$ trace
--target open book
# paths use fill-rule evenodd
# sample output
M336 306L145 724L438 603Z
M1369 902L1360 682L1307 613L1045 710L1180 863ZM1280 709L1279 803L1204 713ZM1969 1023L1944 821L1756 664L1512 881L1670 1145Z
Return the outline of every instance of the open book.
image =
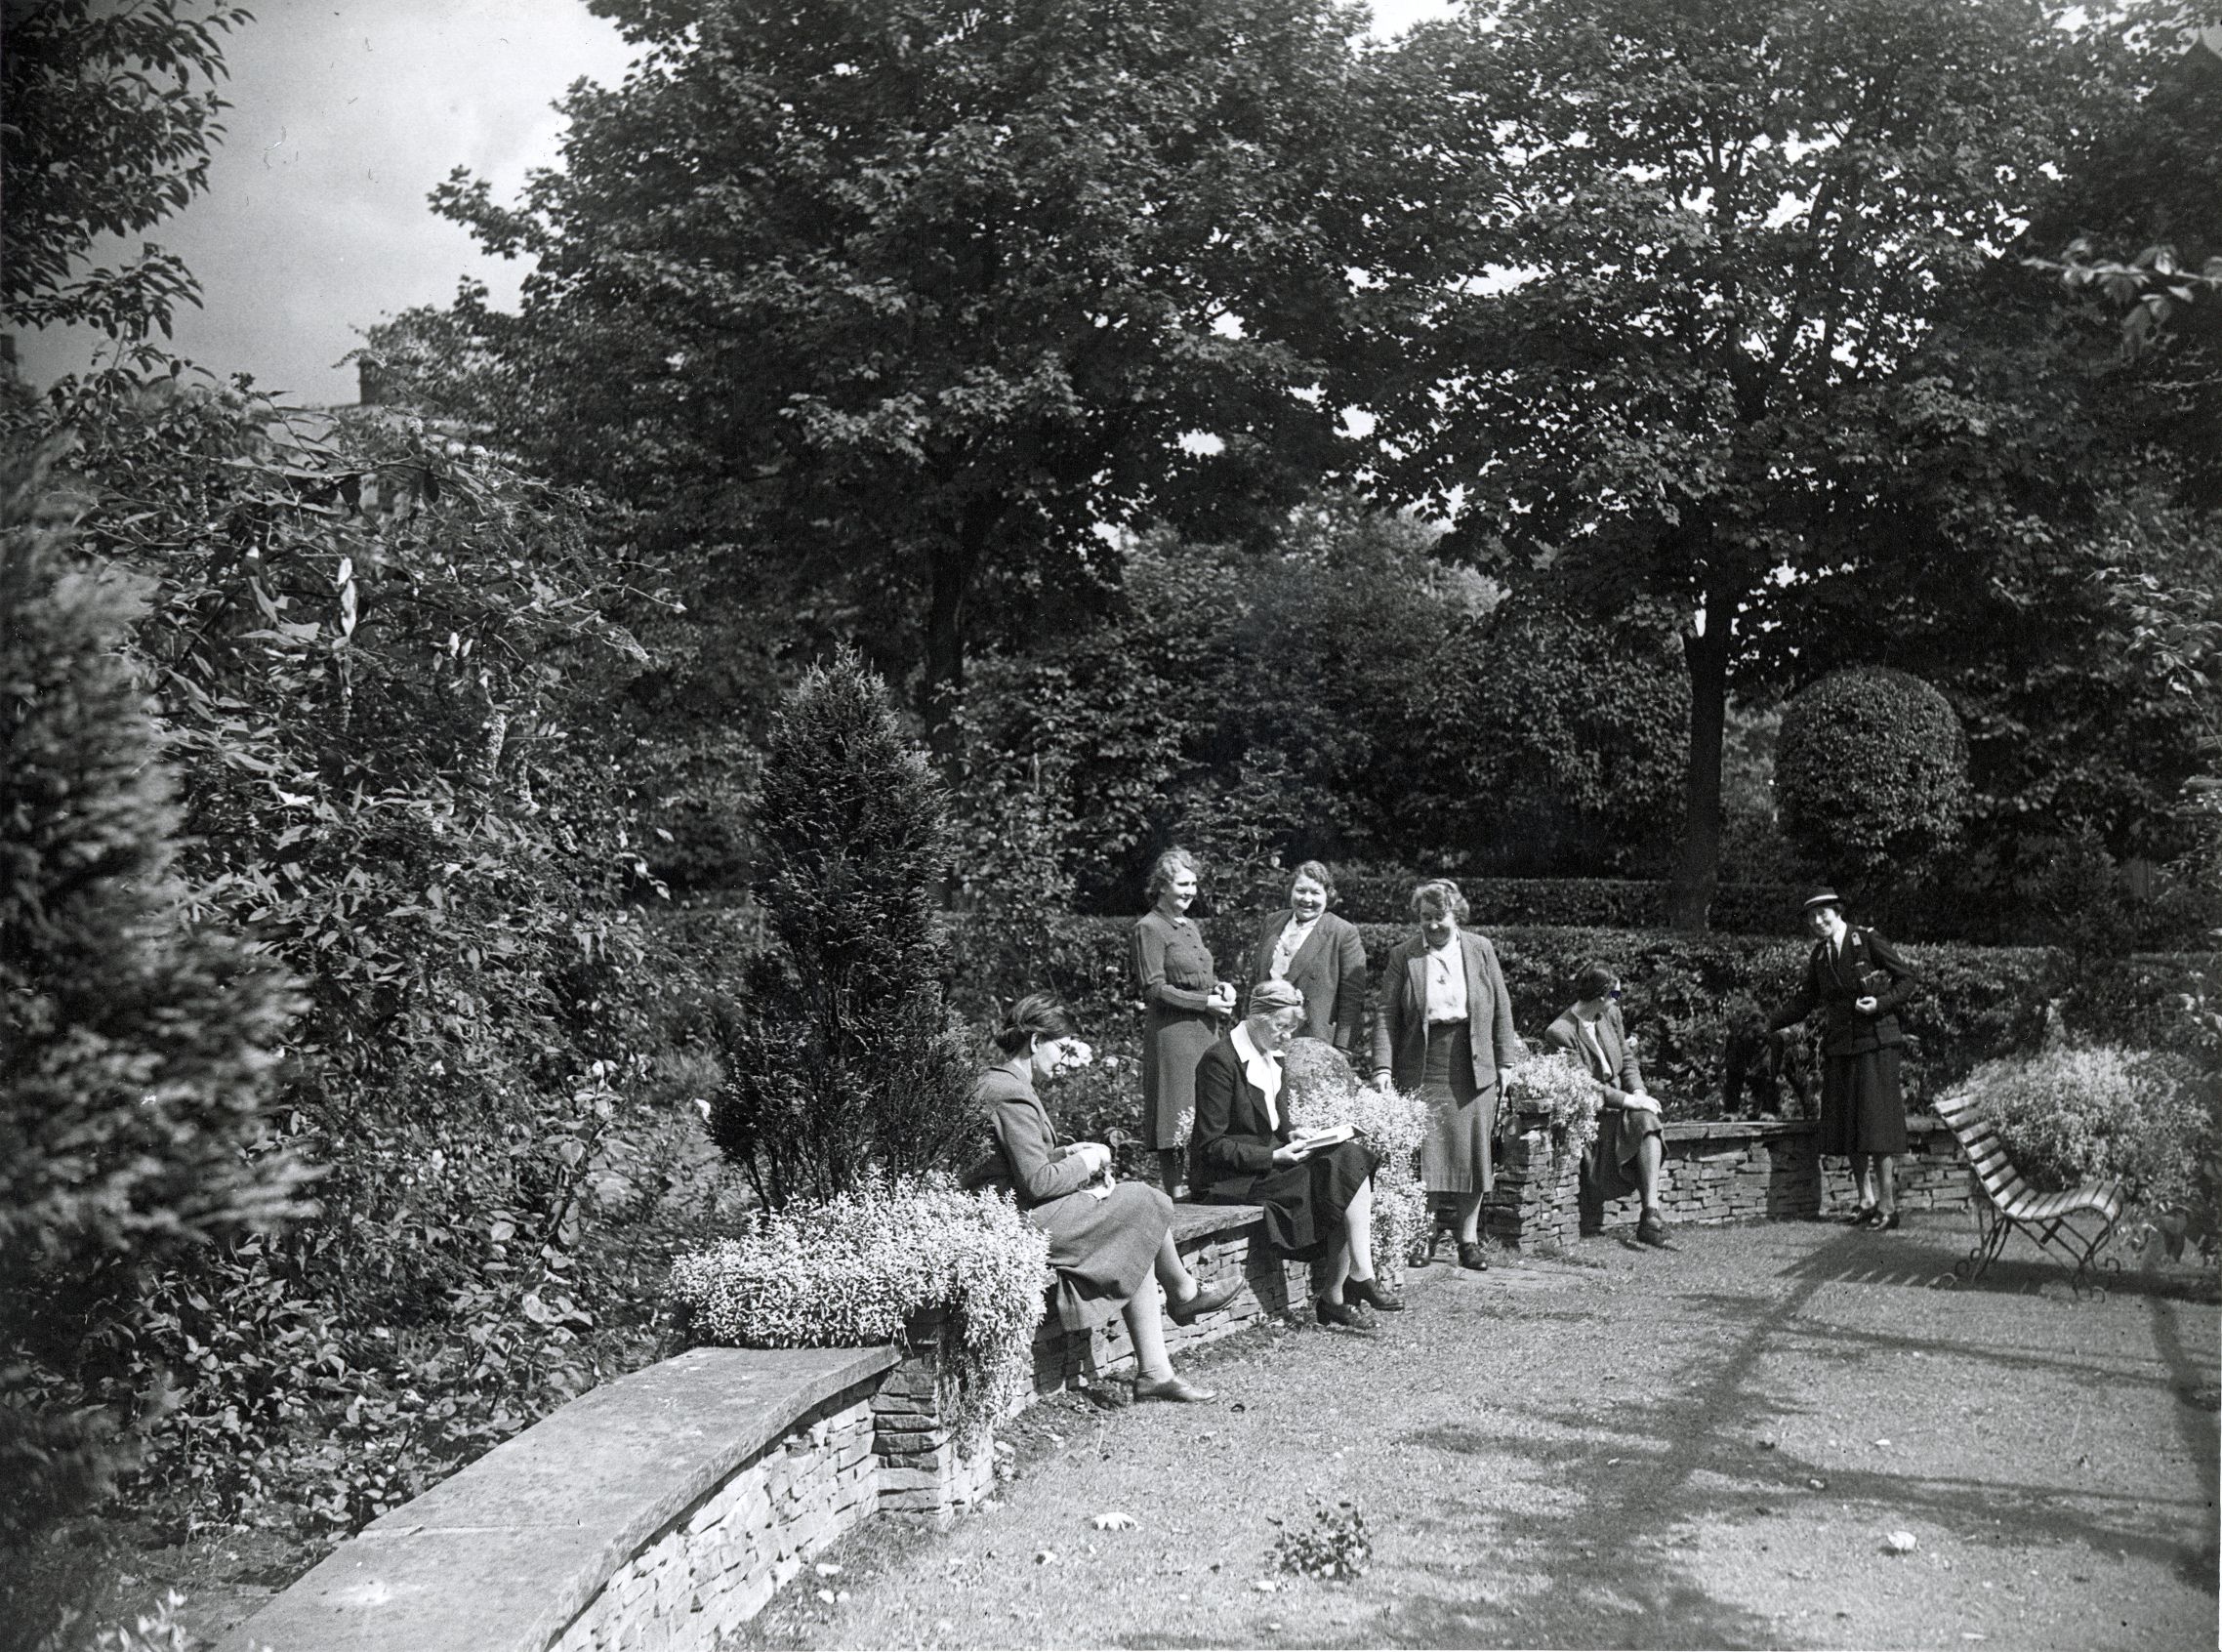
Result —
M1323 1151L1354 1138L1357 1133L1348 1123L1314 1129L1297 1128L1291 1132L1290 1143L1308 1152Z

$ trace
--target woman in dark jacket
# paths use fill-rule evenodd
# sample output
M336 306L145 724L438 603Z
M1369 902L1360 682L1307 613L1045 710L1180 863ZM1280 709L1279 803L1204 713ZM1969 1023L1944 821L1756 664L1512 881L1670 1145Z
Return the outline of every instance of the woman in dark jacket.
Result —
M1252 960L1251 980L1284 979L1302 993L1304 1019L1299 1035L1325 1041L1345 1054L1356 1049L1367 985L1367 956L1356 927L1329 911L1336 894L1331 870L1322 862L1308 859L1296 869L1290 890L1290 905L1264 920Z
M1480 1211L1494 1180L1494 1149L1503 1073L1526 1053L1513 1027L1509 999L1494 947L1485 937L1460 929L1470 908L1455 883L1438 879L1416 886L1409 902L1420 934L1393 948L1384 966L1373 1034L1373 1065L1377 1083L1391 1082L1401 1091L1425 1096L1432 1104L1429 1131L1421 1149L1422 1180L1430 1196L1450 1203L1461 1266L1480 1271L1489 1265L1479 1235Z
M1374 1154L1361 1140L1347 1137L1316 1144L1295 1132L1284 1104L1281 1054L1302 1024L1303 996L1286 981L1268 979L1252 990L1250 1015L1205 1053L1196 1071L1197 1114L1191 1152L1191 1185L1203 1202L1259 1205L1269 1248L1288 1260L1328 1261L1327 1282L1316 1307L1321 1323L1364 1330L1359 1301L1385 1311L1402 1311L1403 1301L1380 1290L1374 1277L1371 1223Z
M1198 890L1198 869L1187 851L1176 847L1162 853L1152 866L1144 891L1153 904L1133 929L1132 963L1145 1009L1142 1044L1142 1124L1146 1141L1157 1150L1161 1187L1170 1195L1179 1186L1183 1147L1190 1137L1194 1103L1193 1086L1197 1060L1217 1037L1223 1019L1235 1008L1232 985L1215 980L1214 959L1195 922L1185 915Z
M1185 1268L1172 1236L1173 1203L1164 1192L1140 1182L1110 1182L1111 1149L1099 1142L1062 1143L1035 1090L1036 1082L1051 1079L1066 1063L1078 1037L1068 1014L1050 999L1038 995L1021 999L1008 1012L995 1038L1007 1060L981 1074L972 1096L987 1109L991 1153L967 1180L968 1185L1008 1193L1028 1219L1049 1234L1059 1320L1067 1332L1090 1330L1117 1313L1124 1315L1136 1354L1135 1397L1194 1401L1213 1396L1173 1373L1159 1321L1162 1283L1167 1314L1180 1325L1228 1302L1242 1288L1238 1278L1205 1290Z
M1640 1244L1666 1244L1659 1189L1665 1144L1659 1103L1649 1095L1631 1041L1626 1037L1618 1003L1621 983L1608 966L1592 962L1584 969L1576 983L1577 1000L1543 1033L1546 1048L1576 1054L1599 1085L1601 1095L1597 1135L1581 1167L1580 1205L1584 1228L1594 1219L1601 1226L1603 1206L1633 1191L1641 1195L1636 1236Z
M1825 888L1803 903L1807 924L1817 938L1799 991L1771 1017L1770 1030L1788 1028L1819 1010L1823 1014L1821 1104L1816 1149L1823 1155L1848 1155L1859 1197L1855 1222L1888 1230L1899 1225L1894 1183L1894 1157L1908 1150L1906 1116L1899 1072L1903 1034L1895 1013L1916 991L1919 979L1893 948L1872 930L1851 928L1843 919L1840 898Z

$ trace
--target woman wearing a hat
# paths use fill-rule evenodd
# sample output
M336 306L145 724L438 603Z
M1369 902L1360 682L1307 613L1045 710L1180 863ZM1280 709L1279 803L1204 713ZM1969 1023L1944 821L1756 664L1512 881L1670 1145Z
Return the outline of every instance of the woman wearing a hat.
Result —
M1322 1323L1364 1329L1361 1301L1383 1311L1400 1311L1405 1303L1380 1289L1373 1276L1371 1217L1375 1155L1362 1140L1348 1137L1315 1144L1296 1135L1283 1102L1282 1053L1304 1023L1305 996L1288 981L1268 978L1252 989L1248 1015L1202 1055L1195 1072L1196 1116L1191 1147L1190 1187L1203 1202L1260 1205L1265 1236L1271 1249L1287 1260L1328 1261L1327 1282L1316 1308Z
M1821 1155L1848 1155L1860 1204L1853 1219L1866 1226L1887 1229L1899 1226L1894 1181L1894 1157L1908 1149L1906 1118L1899 1072L1903 1034L1895 1013L1918 988L1918 978L1889 944L1872 930L1853 928L1844 921L1841 901L1832 889L1821 889L1803 903L1806 922L1816 940L1800 989L1770 1020L1770 1031L1794 1025L1818 1010L1822 1011L1822 1092L1817 1147Z

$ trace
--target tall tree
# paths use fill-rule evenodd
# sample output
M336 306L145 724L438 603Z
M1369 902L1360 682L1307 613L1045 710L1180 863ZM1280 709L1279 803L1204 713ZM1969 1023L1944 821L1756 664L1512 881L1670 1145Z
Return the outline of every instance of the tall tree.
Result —
M1649 595L1680 608L1692 696L1684 833L1675 870L1675 920L1702 927L1717 876L1723 716L1730 681L1766 670L1810 677L1843 615L1901 613L1915 571L1964 582L2013 543L2012 517L2045 491L2056 430L2031 402L2027 363L1996 361L1952 324L1979 305L1986 274L2051 186L2045 163L2072 146L2097 48L2037 0L1514 0L1497 13L1420 29L1402 50L1404 86L1442 83L1417 164L1441 193L1366 267L1378 345L1364 371L1387 485L1459 513L1451 548L1598 608Z
M1115 564L1098 526L1168 515L1217 531L1241 506L1315 479L1338 438L1305 342L1342 294L1341 270L1324 253L1311 206L1346 121L1345 77L1364 11L1330 0L1085 0L979 5L967 0L834 0L802 8L745 0L596 0L645 52L621 88L574 90L563 170L537 174L514 211L460 173L435 199L493 251L537 259L514 318L468 295L447 319L446 360L468 364L466 394L528 452L671 514L673 532L702 549L727 597L827 606L890 668L922 667L921 705L944 753L984 606L1021 606L1043 582L1100 583Z

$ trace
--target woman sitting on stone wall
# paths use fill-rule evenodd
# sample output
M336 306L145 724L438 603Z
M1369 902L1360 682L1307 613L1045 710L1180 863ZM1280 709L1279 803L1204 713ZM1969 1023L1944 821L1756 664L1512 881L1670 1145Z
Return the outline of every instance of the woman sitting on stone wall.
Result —
M1135 1398L1207 1401L1213 1394L1173 1374L1159 1322L1162 1284L1166 1314L1182 1326L1229 1301L1242 1287L1239 1279L1204 1289L1181 1261L1171 1229L1174 1206L1165 1193L1144 1183L1110 1179L1111 1148L1099 1142L1062 1143L1034 1088L1086 1056L1069 1014L1050 998L1034 994L1011 1006L995 1037L1007 1059L980 1075L972 1094L988 1111L989 1154L965 1180L967 1186L1008 1192L1028 1218L1049 1235L1059 1320L1067 1332L1085 1332L1123 1313L1136 1354Z
M1259 1205L1268 1246L1283 1259L1326 1262L1326 1283L1316 1307L1321 1323L1365 1330L1360 1302L1384 1311L1401 1311L1405 1302L1380 1289L1374 1277L1371 1227L1374 1153L1362 1139L1329 1134L1311 1137L1295 1131L1285 1102L1282 1053L1304 1021L1304 994L1285 980L1266 979L1251 990L1249 1015L1207 1051L1196 1066L1191 1185L1204 1202Z

